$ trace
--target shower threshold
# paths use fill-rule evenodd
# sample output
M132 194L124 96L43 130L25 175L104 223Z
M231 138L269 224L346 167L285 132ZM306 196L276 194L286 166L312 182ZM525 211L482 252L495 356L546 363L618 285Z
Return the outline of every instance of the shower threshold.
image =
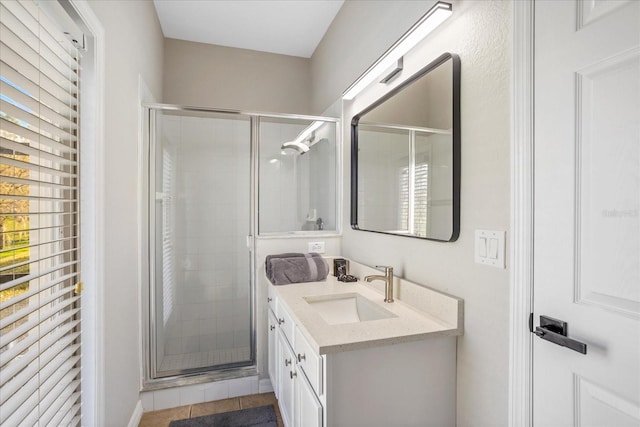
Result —
M195 369L246 362L250 362L251 359L250 346L237 348L223 349L205 352L199 352L170 355L165 355L158 371L172 371L190 369Z

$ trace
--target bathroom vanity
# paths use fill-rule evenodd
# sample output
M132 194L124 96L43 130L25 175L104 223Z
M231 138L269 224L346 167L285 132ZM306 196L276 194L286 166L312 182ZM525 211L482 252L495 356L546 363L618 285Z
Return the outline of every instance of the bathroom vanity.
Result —
M279 286L268 285L268 327L269 375L278 400L285 425L289 427L390 426L455 426L456 336L463 333L463 300L396 278L394 280L396 302L386 304L379 284L362 282L343 283L330 276L325 281ZM351 261L351 273L360 278L379 271Z

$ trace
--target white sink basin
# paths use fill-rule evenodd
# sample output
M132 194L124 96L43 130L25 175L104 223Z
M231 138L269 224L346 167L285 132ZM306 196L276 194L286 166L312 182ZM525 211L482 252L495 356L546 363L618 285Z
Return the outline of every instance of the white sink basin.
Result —
M331 325L339 324L354 323L396 317L398 316L377 305L368 299L355 292L350 294L328 295L304 297L304 300L314 308L318 312L325 322Z

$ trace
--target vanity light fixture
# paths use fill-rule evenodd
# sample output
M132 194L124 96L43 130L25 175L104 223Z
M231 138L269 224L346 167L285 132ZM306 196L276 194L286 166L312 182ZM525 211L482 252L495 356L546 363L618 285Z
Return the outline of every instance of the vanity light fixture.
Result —
M343 99L348 100L352 99L386 70L392 66L431 32L449 17L452 13L452 5L448 3L439 1L395 43L370 67L344 92Z
M325 122L321 121L315 121L306 128L293 140L282 144L281 149L290 148L296 149L301 154L308 152L310 148L310 144L306 144L307 141L312 140L311 135L312 137L313 132L322 126Z

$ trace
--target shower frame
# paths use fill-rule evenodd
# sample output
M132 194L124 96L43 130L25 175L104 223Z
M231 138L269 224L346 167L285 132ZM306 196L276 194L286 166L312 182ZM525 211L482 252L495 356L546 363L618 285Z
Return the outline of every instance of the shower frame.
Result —
M257 340L256 336L257 326L256 275L256 236L260 235L258 225L258 210L260 126L260 118L293 119L336 123L336 222L337 230L323 233L305 231L281 233L268 233L268 238L281 237L324 235L335 235L340 233L341 190L340 186L341 140L340 119L328 117L295 114L273 113L156 103L142 103L143 117L141 165L141 204L140 208L141 218L148 221L146 227L142 227L140 238L141 255L141 276L142 350L142 391L150 391L173 387L240 378L258 375ZM208 368L182 370L171 376L157 377L158 369L155 350L156 342L155 283L156 260L153 256L156 240L154 231L156 226L155 210L151 206L150 194L155 194L155 182L150 178L155 171L155 162L151 162L151 154L155 153L156 135L156 111L170 111L174 112L233 115L247 117L250 121L250 233L247 237L247 244L250 255L249 289L250 315L250 362L228 365L222 368Z

